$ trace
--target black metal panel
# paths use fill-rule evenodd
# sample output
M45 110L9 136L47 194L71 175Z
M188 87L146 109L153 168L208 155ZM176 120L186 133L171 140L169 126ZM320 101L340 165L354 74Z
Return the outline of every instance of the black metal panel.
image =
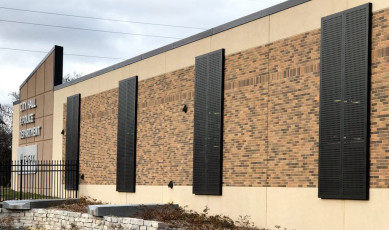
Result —
M368 105L369 100L370 38L370 28L371 4L367 4L333 15L322 18L321 70L320 105L320 130L319 153L319 197L324 198L353 199L368 199L368 147L369 113Z
M66 161L72 162L76 162L78 165L79 159L79 141L80 119L80 94L76 94L67 98L67 104L66 127L66 154L65 152ZM69 190L78 190L78 173L73 170L68 170L68 173L65 174L65 188Z
M368 97L369 93L369 76L370 62L369 58L370 52L370 19L371 5L367 4L345 12L343 17L344 27L345 52L344 57L344 140L343 163L343 198L354 199L368 199L368 141L368 128L369 112L368 107L369 101Z
M209 194L217 195L221 195L222 189L222 161L222 141L223 119L223 93L224 95L223 87L224 83L223 79L224 59L224 54L223 50L220 50L209 54L208 89L207 99L208 99L207 107L208 115L208 125L207 155L208 169L207 173L208 177L208 183L207 185Z
M341 192L341 129L340 131L341 123L341 61L342 39L342 15L333 17L322 20L321 61L321 75L320 98L320 121L319 150L319 197L324 198L339 197Z
M195 63L195 84L194 107L194 129L193 162L193 194L206 194L207 192L207 162L206 156L207 132L207 126L206 126L208 117L207 114L207 104L208 82L208 60L209 58L208 55L196 58Z
M53 70L54 76L53 83L54 83L53 87L54 87L63 83L63 47L57 46L55 46L54 59L54 72Z
M208 54L197 57L195 65L195 92L194 125L194 140L193 171L193 193L199 195L221 195L222 191L222 143L223 121L223 106L224 50L219 50Z
M138 77L136 76L119 82L118 115L118 124L117 147L117 177L116 190L120 192L135 192L136 176L136 151L137 117L137 97Z

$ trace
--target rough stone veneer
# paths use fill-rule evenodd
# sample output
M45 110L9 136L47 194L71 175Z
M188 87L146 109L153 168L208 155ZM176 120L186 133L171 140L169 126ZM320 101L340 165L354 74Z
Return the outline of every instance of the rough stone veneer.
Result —
M0 209L0 218L13 218L13 227L24 227L43 228L48 230L69 229L98 230L131 230L148 230L171 229L164 223L133 218L111 217L95 217L89 214L59 210L43 209L34 209L26 211L12 211L5 209Z
M320 72L320 29L309 32L226 56L225 69L223 174L223 186L317 187L318 165L319 102ZM170 180L174 180L174 185L192 186L194 66L181 69L139 82L138 110L137 185L167 185ZM85 180L80 183L93 184L116 184L117 93L119 89L114 89L81 99L81 108L80 173L85 175ZM371 188L389 188L389 182L389 35L389 9L374 13L372 25L372 52L371 105L370 180ZM182 113L184 103L189 107L188 113Z

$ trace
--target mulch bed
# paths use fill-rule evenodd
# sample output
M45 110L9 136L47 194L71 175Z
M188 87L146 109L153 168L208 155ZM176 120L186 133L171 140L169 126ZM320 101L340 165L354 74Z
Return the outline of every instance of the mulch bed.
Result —
M180 207L176 208L171 204L168 204L161 207L153 208L141 207L139 212L131 217L147 220L153 220L166 223L172 228L184 228L189 230L206 229L210 230L219 229L251 230L258 230L250 220L249 216L240 217L239 221L234 221L227 216L221 215L209 215L208 213L209 209L207 207L200 213ZM73 203L70 202L49 208L76 212L87 213L88 205L104 204L100 201L87 197L81 197L77 203Z
M171 204L164 205L166 206L155 208L147 208L145 207L133 217L148 220L154 220L162 222L169 224L169 227L176 228L184 228L189 230L206 229L212 230L217 229L225 229L248 230L250 229L254 230L258 230L250 220L249 216L240 217L239 221L234 221L227 216L221 215L209 215L208 213L209 209L207 207L200 213L180 207L176 208Z
M63 204L56 206L50 207L50 209L64 210L69 211L85 213L87 213L88 206L91 205L96 205L103 204L102 202L95 199L93 199L89 197L82 197L76 202L66 202Z

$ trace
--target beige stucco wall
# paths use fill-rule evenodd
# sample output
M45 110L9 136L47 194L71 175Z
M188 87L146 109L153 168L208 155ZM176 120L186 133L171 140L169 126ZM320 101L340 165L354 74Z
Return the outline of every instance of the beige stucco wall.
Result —
M368 2L370 2L373 4L373 12L381 10L389 7L389 1L385 0L373 0L369 1ZM366 0L347 0L347 8L350 8L358 6L363 4L366 3L367 1Z
M268 226L281 225L290 229L295 229L302 230L306 229L315 230L329 229L336 230L358 230L373 229L383 230L389 229L389 218L386 217L389 210L389 189L370 189L370 201L340 200L324 200L317 198L317 189L299 188L268 188L267 191L267 214L268 212L267 222Z
M12 144L12 160L16 160L17 158L17 154L19 143L19 104L13 106L13 125Z
M225 214L236 220L241 215L249 215L257 226L273 229L275 225L281 225L282 229L311 230L364 230L368 229L381 230L389 230L389 219L387 215L389 211L389 189L370 189L370 201L338 200L327 200L318 198L318 192L317 188L247 187L223 187L223 196L204 196L192 195L192 186L175 186L172 190L166 186L136 186L136 193L119 193L115 191L115 185L80 185L80 195L87 195L112 204L133 204L164 203L173 202L200 212L208 205L210 214Z
M369 1L363 0L312 0L312 1L305 3L284 11L274 14L270 16L270 42L278 40L315 29L320 28L321 24L321 18L344 10L370 2L373 4L373 12L389 7L389 1L385 0L373 0Z
M20 101L23 102L30 99L36 99L36 108L31 108L22 112L19 109L19 104L15 110L18 110L17 118L14 113L14 125L13 129L14 133L18 133L18 139L19 137L19 131L37 126L40 126L40 135L17 140L13 138L13 151L17 152L17 146L38 145L37 160L52 160L53 138L53 116L54 94L53 86L54 72L54 54L52 51L51 54L45 58L36 71L32 73L32 75L20 90ZM34 114L34 122L32 123L23 125L19 124L20 116L28 115L29 114ZM16 160L17 155L13 155L13 159Z
M207 206L210 208L209 214L218 214L222 213L236 219L241 215L250 215L253 221L264 226L263 220L266 220L266 188L258 187L248 187L244 188L236 187L224 187L222 196L201 196L192 194L192 186L174 186L173 190L165 186L136 186L136 193L122 193L116 192L116 185L80 185L79 194L89 196L113 204L139 204L162 203L167 203L171 202L186 206L190 209L200 212Z
M269 43L269 17L265 17L261 19L253 21L248 23L217 34L211 37L210 46L210 51L212 51L220 49L225 48L226 55L234 53L254 47L255 47Z

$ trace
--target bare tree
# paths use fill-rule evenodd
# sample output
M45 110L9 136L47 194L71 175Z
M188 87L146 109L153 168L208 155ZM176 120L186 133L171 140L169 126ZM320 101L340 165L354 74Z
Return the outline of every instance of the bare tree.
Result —
M6 171L10 170L10 162L12 158L12 122L13 110L11 105L0 105L0 165L2 165L2 170L0 173L0 186L9 186L10 182L10 173L6 173Z
M63 83L69 82L78 78L82 77L82 73L73 72L73 74L66 74L63 78Z
M13 109L11 105L1 105L0 103L0 126L7 131L7 132L12 133L12 127L13 113Z
M20 99L20 94L18 92L14 91L15 92L12 92L8 94L11 98L11 99L13 102L21 100Z

